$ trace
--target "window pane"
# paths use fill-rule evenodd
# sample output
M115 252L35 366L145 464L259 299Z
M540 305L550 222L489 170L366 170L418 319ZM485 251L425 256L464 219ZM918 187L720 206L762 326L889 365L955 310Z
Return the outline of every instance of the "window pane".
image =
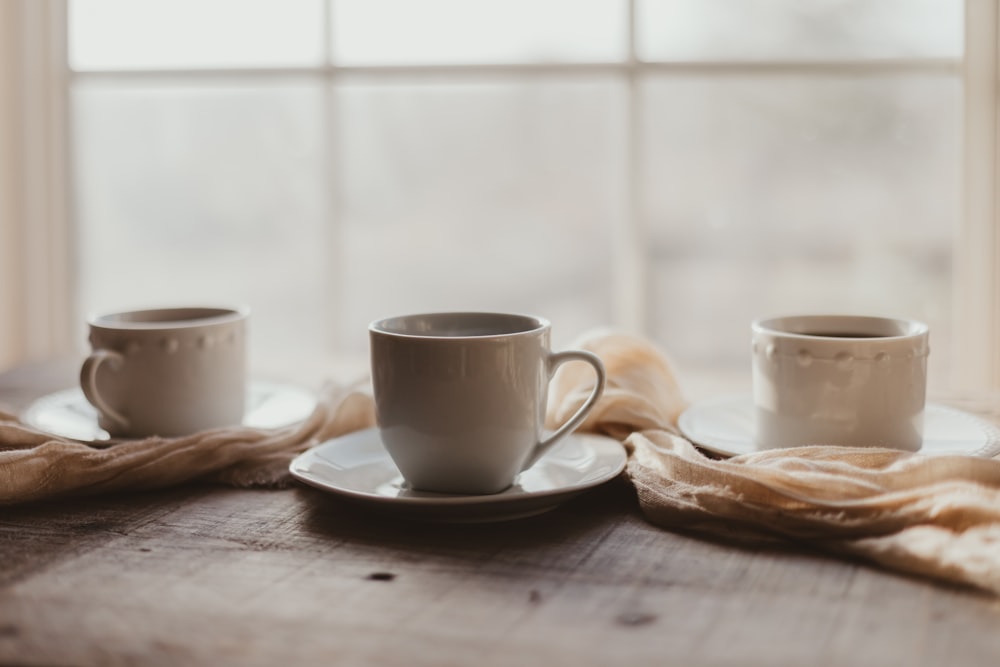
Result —
M345 287L342 331L353 355L367 351L366 323L380 316L432 310L498 310L535 313L552 319L555 345L562 345L587 328L611 321L611 238L620 217L623 188L623 86L612 82L566 82L538 80L524 83L346 85L339 93L340 168L344 177L342 251L338 259Z
M871 76L861 78L785 76L654 79L644 85L647 180L645 184L647 217L653 237L654 281L650 309L658 337L681 359L694 366L747 366L748 321L755 316L801 312L846 312L896 315L924 319L932 328L932 380L944 381L950 338L950 291L952 240L960 209L961 85L957 77L929 75Z
M597 61L622 60L626 53L625 0L335 0L332 20L334 59L339 64L473 63Z
M323 0L70 0L69 7L70 66L78 70L167 68L310 66L323 61Z
M321 85L292 81L264 86L211 84L183 85L165 83L121 86L98 82L79 83L73 88L79 251L79 302L84 312L173 304L246 304L252 308L251 357L254 368L261 369L266 361L281 373L315 361L326 340L323 327L327 258L325 240L322 93Z
M638 36L640 57L645 60L680 60L855 59L926 57L960 58L963 50L963 1L959 0L638 0Z

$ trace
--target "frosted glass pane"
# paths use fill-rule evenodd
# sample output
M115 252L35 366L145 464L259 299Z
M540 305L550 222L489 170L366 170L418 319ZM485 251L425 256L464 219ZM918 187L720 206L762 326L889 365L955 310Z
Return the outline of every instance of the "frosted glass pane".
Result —
M337 63L350 65L369 64L547 62L623 60L626 54L626 3L622 0L419 0L334 0L332 23L334 58Z
M266 85L171 85L115 86L99 82L78 83L73 90L79 251L79 302L84 312L167 304L247 304L253 309L250 340L254 367L281 371L312 362L330 340L324 332L327 265L324 206L322 88L311 84L292 82Z
M952 241L960 210L961 82L944 75L872 76L861 78L755 77L651 80L644 87L644 206L655 260L651 309L656 333L681 358L694 365L748 364L748 323L753 316L798 312L842 312L899 315L926 320L932 327L932 372L944 379L950 336L950 294Z
M669 60L868 59L920 57L959 58L963 51L963 0L638 0L638 18L637 33L640 57L646 60Z
M323 0L69 0L70 65L76 70L169 68L310 66L323 61Z
M343 176L342 251L337 262L346 277L342 331L353 352L367 350L366 323L379 316L433 310L498 310L533 313L552 319L556 345L561 345L588 328L609 323L612 309L611 246L613 227L622 221L624 88L614 82L539 82L454 86L437 84L368 86L355 84L341 88L339 100L340 167Z

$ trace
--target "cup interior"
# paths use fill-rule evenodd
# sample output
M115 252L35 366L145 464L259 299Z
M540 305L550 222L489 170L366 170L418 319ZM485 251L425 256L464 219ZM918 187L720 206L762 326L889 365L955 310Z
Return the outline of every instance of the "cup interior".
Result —
M503 336L536 331L549 326L547 322L537 317L513 314L497 313L456 312L452 313L430 313L387 318L371 323L370 330L377 332L402 336L444 338L457 338Z
M104 327L119 329L130 329L182 327L196 325L213 324L240 319L246 316L246 311L241 309L198 307L178 307L170 308L141 310L120 312L96 316L91 320L92 324Z
M755 322L753 327L755 331L814 338L853 339L861 340L866 339L907 337L920 335L928 331L927 325L919 321L882 317L831 315L806 315L765 319Z

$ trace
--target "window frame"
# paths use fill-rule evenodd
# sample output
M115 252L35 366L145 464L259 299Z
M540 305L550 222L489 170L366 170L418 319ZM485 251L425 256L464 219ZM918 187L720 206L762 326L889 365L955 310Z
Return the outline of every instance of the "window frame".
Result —
M69 110L70 91L74 81L95 78L114 80L157 77L212 78L318 76L325 82L326 162L331 184L337 181L334 86L341 80L389 78L401 74L462 80L469 77L614 74L626 82L626 192L614 230L615 327L645 331L650 254L646 251L641 170L643 148L640 79L646 73L748 74L797 72L828 74L942 70L961 73L964 99L962 210L955 236L952 292L955 330L951 387L974 392L1000 390L1000 157L1000 23L999 0L965 0L965 55L960 60L919 58L890 60L653 62L641 61L637 49L637 0L627 0L627 56L622 62L546 64L408 65L342 66L331 61L330 0L324 1L324 64L310 68L256 68L71 71L68 59L68 0L14 0L8 3L21 35L17 45L20 60L14 88L18 101L15 126L20 138L13 159L22 161L24 178L16 189L15 206L0 231L3 284L22 288L0 290L0 315L6 321L20 323L0 339L0 359L38 359L72 354L78 347L74 334L80 315L74 302L74 237ZM335 197L331 191L327 246L336 254L339 223ZM329 280L334 286L344 277L332 275ZM334 304L338 290L328 285Z
M965 0L965 53L963 61L964 120L962 188L964 206L954 248L953 304L956 330L963 332L960 344L957 337L952 351L955 365L952 381L956 387L971 392L1000 390L1000 198L1000 171L997 166L1000 155L1000 14L997 0Z
M0 99L5 114L0 116L0 132L6 137L7 151L0 151L2 181L0 191L7 205L0 209L0 279L0 321L5 322L4 334L0 339L0 364L67 356L74 350L75 308L73 297L74 267L74 233L70 204L69 77L67 54L66 0L8 0L1 8L7 50L0 64L5 70Z

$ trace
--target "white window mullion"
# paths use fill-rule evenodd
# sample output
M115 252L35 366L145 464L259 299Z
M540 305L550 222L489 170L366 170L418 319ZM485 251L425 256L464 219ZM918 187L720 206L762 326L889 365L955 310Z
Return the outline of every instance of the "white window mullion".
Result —
M338 84L334 59L333 28L334 13L333 0L324 0L324 16L323 49L325 60L323 64L323 124L324 134L323 159L326 217L324 244L327 250L327 257L324 289L326 300L325 309L326 351L338 366L347 363L338 358L338 350L344 349L340 328L345 312L345 293L348 276L344 268L343 253L344 242L341 201L344 190L342 182L343 174L338 160L339 151L337 89Z
M972 391L1000 388L1000 275L997 269L1000 259L1000 202L998 198L1000 147L998 128L1000 121L999 95L1000 53L998 46L1000 13L997 0L967 0L965 14L964 115L964 209L956 240L954 261L955 343L955 376L952 380L955 386Z
M646 333L648 324L646 315L648 283L647 259L643 237L642 194L641 133L641 98L636 39L636 0L629 0L627 21L628 39L628 59L625 72L626 96L626 108L624 117L626 144L623 182L625 187L623 211L614 236L615 244L612 266L613 274L614 322L619 327L639 333Z

